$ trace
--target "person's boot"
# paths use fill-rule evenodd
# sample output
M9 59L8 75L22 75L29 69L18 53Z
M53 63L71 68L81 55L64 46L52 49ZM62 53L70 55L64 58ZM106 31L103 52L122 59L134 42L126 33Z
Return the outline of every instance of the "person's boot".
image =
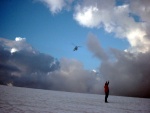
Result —
M105 97L105 103L107 103L107 99Z

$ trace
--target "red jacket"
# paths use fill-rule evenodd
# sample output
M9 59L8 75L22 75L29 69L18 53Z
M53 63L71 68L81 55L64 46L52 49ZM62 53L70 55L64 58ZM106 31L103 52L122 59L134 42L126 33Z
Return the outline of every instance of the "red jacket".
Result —
M104 88L104 92L107 93L109 92L109 86L108 88L109 82L110 81L106 82Z
M108 85L105 84L104 89L105 93L109 92L109 88Z

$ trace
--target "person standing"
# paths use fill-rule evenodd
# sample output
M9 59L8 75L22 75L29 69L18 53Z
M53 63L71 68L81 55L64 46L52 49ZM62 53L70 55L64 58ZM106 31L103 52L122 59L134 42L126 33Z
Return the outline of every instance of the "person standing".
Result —
M109 86L109 80L107 83L107 80L104 87L105 97L105 103L108 103L107 99L109 95L109 89L108 84Z

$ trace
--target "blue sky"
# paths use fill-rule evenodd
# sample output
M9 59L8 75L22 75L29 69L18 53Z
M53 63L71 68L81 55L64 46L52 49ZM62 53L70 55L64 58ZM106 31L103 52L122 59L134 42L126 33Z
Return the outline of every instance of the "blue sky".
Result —
M85 68L88 69L95 69L100 66L99 65L101 61L96 58L92 54L88 49L86 44L87 42L87 38L89 33L93 33L96 37L97 35L99 42L100 40L101 45L104 49L109 50L109 48L116 48L120 50L122 50L126 49L129 45L126 39L122 39L116 38L114 33L109 33L105 31L103 27L99 28L93 27L94 28L90 28L83 26L79 25L79 23L73 18L74 10L75 5L71 5L72 8L68 11L67 10L63 10L57 13L53 14L46 5L45 6L42 2L29 0L1 0L0 7L0 37L3 38L14 40L16 38L14 37L19 37L26 38L27 42L33 46L34 48L43 53L49 54L58 59L63 58L63 57L76 59L82 62ZM83 46L77 50L79 51L73 52L74 45L73 47L72 43Z

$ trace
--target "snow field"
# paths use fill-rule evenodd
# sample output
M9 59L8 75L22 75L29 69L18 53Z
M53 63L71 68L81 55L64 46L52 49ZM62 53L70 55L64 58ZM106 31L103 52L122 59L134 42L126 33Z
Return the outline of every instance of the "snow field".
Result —
M127 97L115 96L111 96L111 94L108 98L109 103L105 103L104 100L104 95L88 94L79 93L75 93L59 91L55 91L36 89L24 88L16 87L0 86L0 113L150 113L150 99L140 98Z

